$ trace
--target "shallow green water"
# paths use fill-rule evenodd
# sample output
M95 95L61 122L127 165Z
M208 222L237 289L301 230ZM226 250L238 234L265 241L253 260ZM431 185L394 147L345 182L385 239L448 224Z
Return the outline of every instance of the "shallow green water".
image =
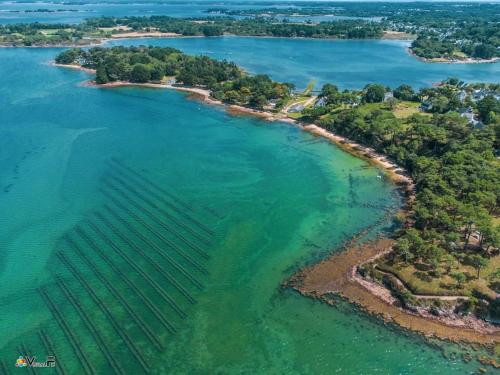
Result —
M56 50L17 49L1 51L0 74L0 282L0 333L0 358L11 373L18 354L28 352L44 358L50 345L68 373L84 373L84 367L108 374L113 367L135 375L147 366L155 373L233 373L464 374L477 368L426 344L422 339L383 325L342 302L334 308L303 298L279 285L300 266L319 258L359 231L375 225L374 234L392 225L385 217L398 208L401 200L391 183L377 177L379 171L292 126L230 116L217 108L205 106L177 92L137 89L102 90L80 86L87 75L46 65ZM446 353L453 353L457 348L442 344Z

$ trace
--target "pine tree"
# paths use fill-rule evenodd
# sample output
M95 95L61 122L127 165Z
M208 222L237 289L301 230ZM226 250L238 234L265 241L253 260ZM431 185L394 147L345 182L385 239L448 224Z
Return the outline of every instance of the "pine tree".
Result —
M96 83L99 84L105 84L109 82L109 79L105 69L103 66L98 66L96 72Z

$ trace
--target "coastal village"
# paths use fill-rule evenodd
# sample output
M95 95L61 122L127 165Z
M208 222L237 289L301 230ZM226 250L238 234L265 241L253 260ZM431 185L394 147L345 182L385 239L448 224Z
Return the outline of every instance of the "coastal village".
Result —
M477 103L488 97L500 102L500 85L492 85L468 84L457 79L449 79L449 80L433 84L437 91L441 88L445 88L448 96L442 96L438 98L434 95L429 95L433 90L423 90L419 95L415 95L412 101L404 100L397 100L398 92L394 96L394 91L389 88L384 88L384 95L379 97L381 103L383 103L391 109L396 116L407 116L418 113L423 114L430 114L443 112L443 101L452 100L456 102L454 109L474 127L483 127L477 107ZM308 110L320 109L326 107L328 103L326 96L314 91L310 87L303 92L299 92L293 98L288 101L286 105L281 111L287 114L288 117L296 119L308 114ZM344 104L354 108L363 103L363 90L354 94L354 100ZM276 108L277 100L273 100L265 109L272 110Z

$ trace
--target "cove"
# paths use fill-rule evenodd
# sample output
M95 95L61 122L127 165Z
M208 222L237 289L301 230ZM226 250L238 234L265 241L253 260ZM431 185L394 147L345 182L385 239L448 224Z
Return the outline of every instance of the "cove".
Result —
M275 80L295 83L298 89L303 89L311 81L315 81L318 91L324 83L333 83L343 89L361 88L370 83L381 83L394 88L404 83L417 88L429 86L450 77L458 77L463 80L470 81L499 82L500 72L500 64L450 64L422 62L408 54L406 49L409 45L408 41L386 40L328 40L273 38L239 37L228 37L147 39L111 41L108 45L134 45L143 44L175 47L189 54L205 54L214 58L233 61L253 74L268 74Z
M47 353L44 338L49 337L61 362L70 373L81 373L84 368L67 339L69 331L76 337L83 355L99 373L112 372L112 365L103 352L122 353L119 366L139 374L142 369L130 348L134 346L154 373L316 373L461 374L474 371L478 366L461 361L458 347L440 343L446 355L417 336L383 324L343 302L332 308L281 289L279 285L299 267L322 257L361 230L373 226L372 235L390 229L392 216L402 202L392 183L377 177L380 171L293 126L228 115L220 108L206 106L174 91L127 88L104 90L80 86L89 76L81 72L55 68L46 64L58 51L54 49L3 49L0 65L0 225L1 263L0 357L10 369L21 347L41 357ZM175 227L186 239L171 238L191 260L171 250L167 253L185 270L183 274L150 246L141 246L147 257L132 249L118 233L129 233L132 243L141 243L137 232L163 248L162 240L152 233L168 233L158 222L171 223L166 214L171 215L191 230ZM157 337L163 349L157 350L116 297L126 298L131 309ZM170 272L197 303L193 303L153 265ZM144 301L150 301L176 330L170 333ZM181 318L158 290L163 290L186 316ZM62 330L54 311L60 312L68 327ZM82 312L98 329L97 335L81 316ZM139 276L131 264L144 271L152 280ZM105 307L104 311L91 297L91 289ZM109 312L118 323L117 330L103 311ZM96 345L95 335L101 336L105 349ZM136 229L126 231L120 217ZM110 243L114 244L130 258L123 257ZM200 282L198 289L187 274ZM210 241L199 241L193 232ZM113 231L103 217L119 230ZM118 332L132 340L130 345ZM78 244L73 248L68 237Z

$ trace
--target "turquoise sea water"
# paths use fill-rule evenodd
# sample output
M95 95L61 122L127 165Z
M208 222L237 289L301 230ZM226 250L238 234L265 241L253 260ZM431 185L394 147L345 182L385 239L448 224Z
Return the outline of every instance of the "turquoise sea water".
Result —
M317 90L325 83L333 83L342 88L361 88L368 83L381 83L394 88L403 83L409 84L417 88L429 86L449 77L456 77L468 81L500 82L500 64L458 64L426 63L418 60L408 54L406 49L410 43L406 41L381 40L377 41L293 39L278 38L216 37L212 38L185 38L134 40L112 42L108 45L121 44L150 44L175 47L191 54L205 54L214 58L232 60L252 73L268 74L277 80L292 82L299 88L305 88L308 82L315 81Z
M16 357L28 352L43 360L47 352L55 352L59 364L70 374L119 372L137 374L148 368L154 373L374 374L464 374L477 370L477 363L462 363L456 346L439 343L440 350L417 336L387 326L344 303L329 307L279 287L301 265L319 259L361 230L373 226L372 234L391 227L390 218L402 201L392 183L376 177L380 171L293 126L228 115L222 109L201 104L177 92L139 88L99 89L82 86L88 74L47 65L58 49L3 49L0 53L0 304L0 369L13 374Z

